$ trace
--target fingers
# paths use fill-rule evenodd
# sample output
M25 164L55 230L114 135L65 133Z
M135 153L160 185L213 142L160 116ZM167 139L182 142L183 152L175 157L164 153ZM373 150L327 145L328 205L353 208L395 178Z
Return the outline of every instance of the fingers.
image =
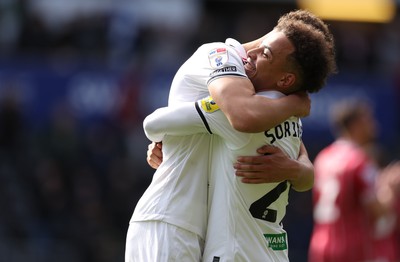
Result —
M255 178L243 178L242 177L241 182L248 184L256 184L267 183L262 180L263 179Z
M244 172L238 171L235 173L237 177L241 177L241 182L249 184L271 183L279 182L283 181L282 177L270 176L266 175L266 173L260 172Z
M251 171L258 171L263 170L269 166L271 165L271 160L268 155L264 155L262 156L246 156L238 157L237 161L238 162L234 163L234 168L238 170Z
M234 168L240 169L244 169L248 170L250 169L246 169L249 165L260 164L264 164L269 163L269 159L268 155L271 155L283 153L281 149L277 147L269 145L264 145L257 150L257 153L262 154L259 156L239 156L237 159L239 166L238 166Z
M157 169L162 162L163 157L162 152L162 143L158 143L152 142L154 143L149 144L147 154L147 159L146 157L147 162L153 169Z
M237 171L238 172L250 172L259 171L261 170L265 172L268 171L268 166L266 163L265 165L266 161L265 159L261 159L264 157L253 157L248 159L248 161L246 161L246 158L248 157L243 157L245 158L243 162L238 162L234 163L234 167Z
M152 160L152 159L147 158L147 162L150 166L151 167L154 169L157 169L158 168L160 164L153 161Z
M257 153L265 155L266 154L271 154L276 153L280 151L281 151L280 148L270 145L265 145L263 146L259 148L258 147Z

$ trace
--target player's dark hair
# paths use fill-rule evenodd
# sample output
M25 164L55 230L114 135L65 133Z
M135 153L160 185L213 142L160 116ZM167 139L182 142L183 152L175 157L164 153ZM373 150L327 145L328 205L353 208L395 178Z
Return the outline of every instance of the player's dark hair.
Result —
M334 39L332 34L331 33L327 24L322 21L322 20L312 13L306 10L296 10L283 15L278 21L278 25L281 21L286 20L296 20L304 22L306 24L310 25L324 34L325 38L328 43L331 43L333 49L333 47Z
M364 115L366 111L370 109L370 104L367 100L361 99L351 98L347 98L349 99L344 99L340 101L333 105L330 109L330 114L331 124L334 132L335 132L339 135L344 132L348 131L353 124L363 115Z
M326 83L328 76L336 72L336 66L334 44L333 37L329 30L327 25L319 18L307 11L303 10L294 11L282 16L279 20L275 29L284 33L294 46L295 51L287 57L290 70L294 72L297 80L295 84L295 89L307 91L311 93L319 91Z

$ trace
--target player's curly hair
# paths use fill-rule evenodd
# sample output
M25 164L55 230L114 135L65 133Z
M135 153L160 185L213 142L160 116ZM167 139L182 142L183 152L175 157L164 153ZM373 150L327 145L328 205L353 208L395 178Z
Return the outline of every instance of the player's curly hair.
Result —
M332 34L331 33L327 24L322 21L322 20L312 13L306 10L296 10L283 15L278 21L278 25L281 21L286 20L298 20L303 22L312 26L316 29L321 31L324 35L327 42L331 44L333 49L333 47L334 39Z
M295 50L288 58L290 70L294 72L297 80L295 86L297 90L303 90L311 93L319 91L326 83L328 76L336 72L335 50L334 43L334 39L327 25L318 17L306 10L298 10L287 13L280 18L275 29L284 33L294 46Z

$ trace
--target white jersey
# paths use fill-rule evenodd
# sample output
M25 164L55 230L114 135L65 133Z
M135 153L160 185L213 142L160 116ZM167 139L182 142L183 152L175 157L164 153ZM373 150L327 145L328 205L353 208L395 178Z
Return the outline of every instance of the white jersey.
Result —
M237 76L247 78L242 61L246 58L246 53L243 47L235 39L228 38L225 43L219 42L205 44L199 47L196 51L180 68L174 78L171 86L168 104L172 105L176 102L193 102L201 99L209 95L207 84L209 82L216 78L223 76Z
M233 164L238 156L257 155L256 150L264 144L269 144L279 147L293 159L298 158L301 143L302 127L300 119L296 117L292 117L268 131L253 134L243 133L234 130L220 111L213 111L207 104L207 100L202 100L203 118L210 128L211 132L222 137L222 140L215 140L213 147L213 153L210 183L210 191L213 195L211 201L205 249L203 256L203 261L250 261L254 262L263 261L288 261L288 245L286 233L282 226L281 222L285 215L287 206L290 187L289 182L285 181L278 183L248 184L243 183L235 175ZM257 93L273 98L283 95L275 91Z
M285 215L290 186L288 182L261 184L253 185L241 183L234 173L233 164L239 155L257 155L256 149L265 144L269 144L277 146L284 150L291 158L297 158L299 153L302 131L300 119L293 117L270 130L256 134L242 133L233 129L225 116L211 100L204 99L194 105L190 103L182 103L169 107L159 109L148 118L149 122L159 123L152 131L154 136L161 137L166 134L173 135L193 134L199 132L205 132L216 134L224 139L213 139L212 166L210 182L210 195L209 218L205 250L203 255L204 261L288 261L288 249L286 232L280 223ZM283 95L276 91L258 93L272 98Z
M136 205L131 221L145 221L152 220L163 221L177 226L197 234L205 240L207 221L207 204L209 161L211 156L210 145L212 137L208 134L199 134L176 136L168 136L157 137L152 132L160 123L149 123L145 118L144 124L145 133L150 140L157 142L163 140L163 161L155 173L152 182ZM181 67L176 74L172 83L168 105L172 106L179 102L195 101L209 95L207 83L211 79L226 75L246 77L241 56L228 42L235 42L230 40L226 43L213 43L202 45Z

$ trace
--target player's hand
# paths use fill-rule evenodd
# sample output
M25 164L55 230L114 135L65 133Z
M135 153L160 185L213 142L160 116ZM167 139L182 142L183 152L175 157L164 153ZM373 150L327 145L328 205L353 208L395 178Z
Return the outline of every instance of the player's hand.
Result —
M307 92L303 91L299 91L291 94L288 96L292 98L292 103L295 107L296 112L295 116L300 117L305 117L309 115L311 110L311 100Z
M257 150L258 153L263 154L259 156L242 156L238 157L237 162L233 165L236 170L236 174L238 177L242 177L242 182L245 183L255 184L264 183L279 182L290 179L290 176L294 173L293 166L291 163L293 160L288 157L280 148L274 146L266 145Z
M157 169L162 162L163 160L162 146L162 142L151 142L153 143L149 144L147 154L147 162L153 169Z

